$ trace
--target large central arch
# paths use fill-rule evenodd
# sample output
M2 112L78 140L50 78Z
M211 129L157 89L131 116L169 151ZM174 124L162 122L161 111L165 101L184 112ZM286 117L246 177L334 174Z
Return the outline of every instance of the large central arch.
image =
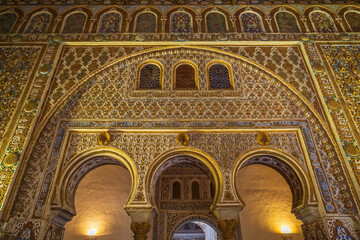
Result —
M215 193L212 205L210 209L212 210L219 201L222 195L223 187L223 179L221 171L216 162L211 156L197 149L191 148L176 148L163 153L155 159L153 161L149 168L145 177L146 195L151 199L147 199L155 209L156 205L152 194L154 191L156 182L158 178L165 169L172 165L185 162L187 163L191 162L191 158L194 158L193 164L196 164L196 160L201 162L208 170L210 172L214 182ZM185 161L183 157L191 157Z

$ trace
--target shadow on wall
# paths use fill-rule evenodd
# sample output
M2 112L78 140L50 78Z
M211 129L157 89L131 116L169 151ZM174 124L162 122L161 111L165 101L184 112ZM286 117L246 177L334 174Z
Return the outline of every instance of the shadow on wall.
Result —
M79 240L86 239L87 232L91 229L96 229L96 240L133 239L133 234L130 228L131 219L127 214L124 209L127 200L131 189L131 177L127 169L120 166L112 165L106 165L95 169L85 176L81 181L76 191L75 200L76 216L69 222L65 226L64 240Z
M291 212L292 202L292 196L291 191L285 179L277 172L271 168L260 164L246 166L238 171L236 178L236 184L237 190L245 203L245 207L240 213L241 234L244 240L270 240L281 240L281 226L288 226L293 234L293 240L303 240L303 236L301 228L302 222L295 217Z

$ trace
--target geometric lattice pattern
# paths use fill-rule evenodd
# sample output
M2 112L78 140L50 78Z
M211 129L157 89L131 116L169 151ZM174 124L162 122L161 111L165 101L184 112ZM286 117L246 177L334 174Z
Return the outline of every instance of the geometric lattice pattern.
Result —
M16 14L12 13L5 13L0 15L0 34L4 34L9 33L11 29L17 18Z
M226 21L224 15L214 12L216 13L211 13L207 14L206 18L207 30L208 33L224 33L228 32L226 25Z
M157 65L153 64L148 64L141 68L140 73L140 78L139 89L157 89L161 88L160 81L161 73L160 69Z
M156 18L155 14L147 12L146 12L138 15L136 22L136 28L135 32L142 33L155 33L156 27Z
M258 33L263 32L261 21L260 17L257 14L249 12L246 12L241 15L241 21L243 32L254 33Z
M188 13L182 12L176 12L171 15L171 32L174 33L191 33L192 31L192 24L191 17Z
M115 12L112 12L105 14L101 17L99 31L101 33L118 33L120 32L121 16L119 13Z
M83 28L86 20L86 15L83 13L78 12L71 14L66 20L65 25L63 29L63 33L81 33L83 32Z
M280 32L283 33L299 33L300 31L299 27L298 26L297 21L294 15L288 12L280 12L276 14L276 19L279 29Z
M46 13L40 13L42 14L38 14L32 17L29 24L28 25L27 30L26 28L25 33L29 33L38 34L44 33L46 32L51 19L51 18L50 14Z
M227 89L232 88L230 81L229 73L228 69L225 65L221 64L213 64L209 69L209 80L210 88L215 89Z
M345 15L345 17L350 26L352 31L355 32L360 32L360 13L358 12L347 12Z
M195 81L196 81L195 76L195 71L194 67L188 64L182 64L176 68L176 72L175 89L197 89L197 87Z
M327 13L314 11L310 14L310 18L314 27L317 32L322 33L331 33L336 32L335 26L330 17Z

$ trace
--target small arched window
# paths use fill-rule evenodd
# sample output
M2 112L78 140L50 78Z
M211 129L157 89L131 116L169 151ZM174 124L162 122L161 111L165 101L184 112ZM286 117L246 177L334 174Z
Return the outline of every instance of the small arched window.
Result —
M181 197L181 186L180 182L176 181L174 183L173 181L172 188L172 199L180 199Z
M300 31L298 24L298 23L295 16L289 12L286 12L283 11L276 13L276 17L275 15L276 20L279 30L279 32L284 33L299 33Z
M193 181L191 185L192 199L200 199L200 190L199 183L197 181Z
M352 31L355 32L360 32L360 12L349 11L345 13L345 17L350 26Z
M140 68L139 85L139 89L161 89L161 74L162 74L161 70L159 66L155 64L146 64Z
M336 32L336 29L334 24L331 18L327 13L318 11L315 11L310 13L310 18L316 32L323 33L331 33Z
M226 21L226 19L224 15L220 13L216 12L211 12L206 15L207 32L210 33L224 33L228 32Z
M155 33L156 31L156 26L157 22L156 21L156 17L154 13L150 12L145 12L139 14L136 19L136 25L135 32L140 33Z
M46 33L47 30L51 19L51 15L48 13L43 13L45 12L34 15L33 17L32 17L25 31L25 33L29 33L36 34Z
M263 32L263 26L262 28L261 18L258 14L251 12L246 12L242 14L241 14L240 18L241 20L241 24L243 32L252 33L259 33Z
M100 21L98 32L103 33L118 33L120 32L121 22L122 21L121 14L117 12L110 12L102 15Z
M77 13L73 13L66 18L65 24L62 32L65 33L82 33L86 20L86 14L79 12L75 12Z
M171 32L174 33L191 33L192 31L192 20L191 15L185 12L180 11L172 14L170 20L171 18Z
M219 63L216 63L211 65L208 71L209 83L210 89L232 89L232 85L231 85L229 69L223 64Z
M17 15L15 13L11 13L7 12L0 15L0 34L5 34L10 33L11 30L17 18Z
M195 68L192 64L186 63L182 63L175 67L175 84L174 88L177 89L190 90L197 89L197 73Z

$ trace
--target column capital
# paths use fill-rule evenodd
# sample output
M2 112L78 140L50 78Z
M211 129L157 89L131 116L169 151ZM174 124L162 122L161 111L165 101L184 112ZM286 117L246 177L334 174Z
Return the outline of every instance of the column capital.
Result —
M150 224L147 222L132 222L131 225L131 230L133 231L134 235L134 240L146 240L147 238L147 233L149 232L150 228Z
M318 207L305 207L303 208L294 210L293 213L295 214L296 218L300 220L305 224L307 224L315 222L319 220L320 216L318 209Z
M224 240L236 240L236 231L238 227L239 223L238 219L223 219L225 220L220 220L218 221L218 225L220 229Z

